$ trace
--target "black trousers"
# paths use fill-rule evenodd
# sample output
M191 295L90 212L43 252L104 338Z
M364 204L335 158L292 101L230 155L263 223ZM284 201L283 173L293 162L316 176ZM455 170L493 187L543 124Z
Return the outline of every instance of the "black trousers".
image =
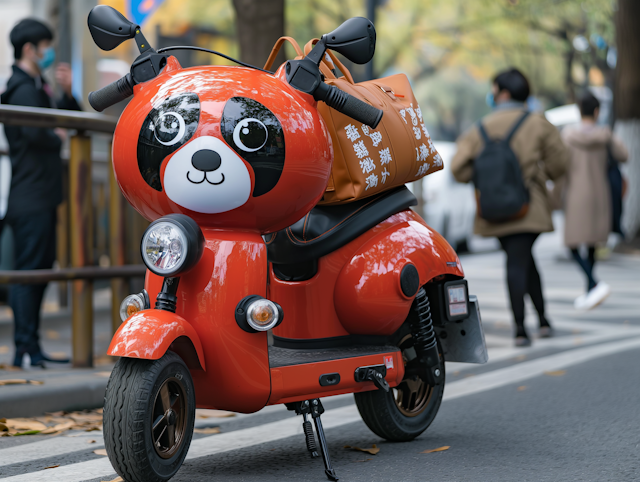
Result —
M52 267L56 253L56 208L47 211L34 213L25 216L9 217L5 219L5 223L11 226L14 235L15 255L15 270L47 269ZM14 340L16 348L16 354L28 353L33 354L40 352L39 337L40 311L44 293L47 283L43 284L16 284L10 286L9 295L9 302L14 314Z
M532 253L532 247L539 234L535 233L521 233L498 238L503 249L507 255L507 282L509 291L511 306L516 326L516 336L527 336L524 327L525 307L524 294L529 295L539 316L541 326L548 325L545 315L544 301L540 277Z

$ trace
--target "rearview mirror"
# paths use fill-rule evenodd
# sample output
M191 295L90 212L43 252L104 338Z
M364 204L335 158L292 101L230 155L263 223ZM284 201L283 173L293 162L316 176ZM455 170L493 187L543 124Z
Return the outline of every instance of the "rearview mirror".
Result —
M364 64L370 61L373 57L375 51L376 37L375 29L372 22L365 18L361 17L355 17L349 19L332 32L323 36L322 39L325 43L326 47L341 54L349 60L357 64Z
M98 5L91 10L88 17L88 24L93 40L100 49L107 51L111 50L118 46L125 41L132 38L136 35L137 26L128 20L119 12L110 6L104 5Z

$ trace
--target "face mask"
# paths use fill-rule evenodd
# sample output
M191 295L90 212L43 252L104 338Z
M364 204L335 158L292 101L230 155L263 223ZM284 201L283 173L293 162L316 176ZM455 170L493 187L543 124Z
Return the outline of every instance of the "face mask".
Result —
M55 61L55 51L53 47L49 47L44 50L43 57L38 60L38 65L41 70L44 70L51 66Z
M486 94L486 103L489 107L494 108L496 105L493 93L491 91Z

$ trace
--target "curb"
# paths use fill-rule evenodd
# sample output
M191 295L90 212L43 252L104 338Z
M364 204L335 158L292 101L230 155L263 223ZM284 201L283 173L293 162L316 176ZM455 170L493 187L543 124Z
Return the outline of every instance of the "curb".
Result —
M50 377L40 374L35 376L30 372L4 375L0 378L27 378L36 380L41 379L46 383L40 385L10 385L0 386L0 418L31 417L41 415L46 412L69 411L98 408L103 406L105 390L109 379L105 372L86 371L82 373L52 373Z

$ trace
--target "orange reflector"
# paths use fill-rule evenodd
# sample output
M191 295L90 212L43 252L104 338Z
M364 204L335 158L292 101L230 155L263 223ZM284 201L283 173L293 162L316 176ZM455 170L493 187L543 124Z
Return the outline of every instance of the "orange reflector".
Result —
M253 318L257 323L261 324L265 324L271 321L273 314L269 307L265 306L261 306L253 311Z
M128 304L126 308L127 316L128 317L129 317L135 314L140 311L138 307L133 304Z

